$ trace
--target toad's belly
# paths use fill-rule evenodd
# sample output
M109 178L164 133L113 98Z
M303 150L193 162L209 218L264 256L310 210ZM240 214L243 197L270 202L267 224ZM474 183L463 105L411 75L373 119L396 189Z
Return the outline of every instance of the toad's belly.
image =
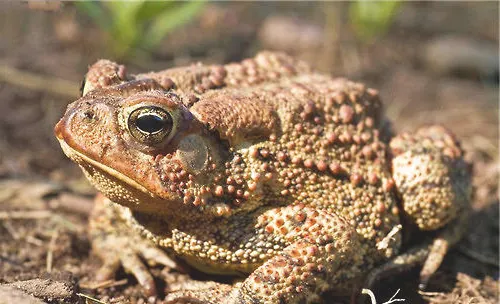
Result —
M251 273L258 267L263 263L241 263L237 264L212 262L209 258L204 259L197 257L184 255L179 257L182 259L188 264L198 270L208 274L223 275L232 275L245 276Z

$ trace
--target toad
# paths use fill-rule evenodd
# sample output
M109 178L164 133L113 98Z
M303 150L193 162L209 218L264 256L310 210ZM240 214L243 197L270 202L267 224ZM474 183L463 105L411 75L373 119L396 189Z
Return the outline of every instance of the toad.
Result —
M125 66L102 59L89 68L79 99L69 105L65 114L55 127L55 133L65 154L80 166L86 176L99 191L89 230L93 251L104 261L96 279L110 279L121 266L136 277L146 294L155 294L154 280L145 263L158 263L175 269L174 257L204 272L239 276L243 279L233 284L205 282L167 294L167 301L206 303L290 303L319 302L324 291L342 294L351 291L357 283L409 265L423 264L420 279L423 286L440 264L449 247L456 243L463 231L471 196L470 168L463 158L463 151L453 134L442 126L427 126L410 133L394 135L384 113L377 91L362 84L317 73L306 64L280 53L263 52L250 59L224 65L198 64L137 75L127 74ZM418 234L419 238L407 238L404 230Z

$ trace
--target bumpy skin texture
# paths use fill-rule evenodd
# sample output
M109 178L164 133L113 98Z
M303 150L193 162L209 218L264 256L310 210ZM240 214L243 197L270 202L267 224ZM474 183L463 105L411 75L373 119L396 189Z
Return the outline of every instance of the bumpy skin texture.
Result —
M109 278L120 265L135 275L148 293L155 293L153 279L138 257L175 268L165 253L182 259L205 272L244 275L244 281L230 286L213 282L168 294L167 300L182 302L213 303L278 303L319 302L322 291L329 290L340 293L349 292L355 283L372 270L377 273L393 269L398 258L411 263L425 263L426 275L431 275L439 265L447 249L431 239L413 248L417 255L398 256L402 246L402 230L395 229L405 216L423 230L436 230L435 239L450 245L457 240L456 223L466 216L471 191L469 170L462 157L462 151L453 136L442 127L433 126L393 138L376 91L358 83L315 73L305 64L282 54L263 52L254 58L222 66L195 65L146 74L127 75L123 66L103 59L90 67L81 98L70 105L55 130L64 152L81 167L88 178L105 196L98 199L90 230L94 250L105 262L99 274L100 279ZM153 108L154 113L169 113L163 120L147 111Z

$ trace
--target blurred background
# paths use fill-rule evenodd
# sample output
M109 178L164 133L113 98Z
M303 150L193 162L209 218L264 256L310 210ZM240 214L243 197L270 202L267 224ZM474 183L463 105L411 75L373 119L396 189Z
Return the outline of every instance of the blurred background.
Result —
M476 186L470 232L454 253L445 262L444 269L436 277L445 292L432 295L416 295L416 302L454 303L453 295L480 296L484 301L498 298L498 171L499 2L483 2L271 2L85 2L27 1L18 3L0 2L0 219L0 259L0 279L0 283L14 282L56 269L69 271L82 282L93 263L85 261L89 250L84 231L93 190L82 177L78 168L63 156L51 130L68 104L79 97L79 87L88 66L102 57L126 64L130 73L160 70L201 61L205 63L223 63L240 60L264 49L282 51L303 59L320 71L361 81L378 90L397 131L411 130L423 124L440 123L453 130L462 141L468 160L474 162L474 182ZM110 302L133 293L126 285L109 289L87 288L87 292ZM9 212L46 212L47 222L28 216L13 219ZM50 252L61 259L47 267L47 245L54 237L54 230L58 234ZM408 289L414 289L416 275ZM386 292L393 294L395 287Z

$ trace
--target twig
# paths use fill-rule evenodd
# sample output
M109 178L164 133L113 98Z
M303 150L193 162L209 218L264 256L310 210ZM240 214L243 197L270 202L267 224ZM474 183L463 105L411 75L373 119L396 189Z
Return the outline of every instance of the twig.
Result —
M400 290L399 288L395 293L389 300L389 301L382 303L384 304L388 304L396 302L403 302L406 300L404 299L394 299L399 292Z
M395 226L391 229L391 230L380 242L376 244L378 250L381 250L386 249L389 247L389 243L390 241L394 241L394 235L398 232L402 230L402 226L403 225L399 224Z
M10 222L11 221L4 221L3 220L2 225L12 237L14 240L18 240L20 239L20 235L16 232L14 228Z
M26 242L27 242L36 246L43 246L43 241L33 236L30 235L26 237Z
M421 295L428 296L435 296L442 295L442 292L435 292L427 291L420 290L416 291Z
M365 294L369 296L372 304L377 304L375 296L373 292L369 289L367 289L363 288L361 292L363 294Z
M42 91L65 96L67 97L74 98L78 97L79 87L77 83L59 78L51 77L44 75L40 75L16 69L5 64L0 64L0 81L4 81L14 85L28 88L34 90Z
M58 230L54 230L54 232L52 233L47 254L46 265L46 270L49 274L52 270L53 260L53 252L55 248L55 244L59 233Z
M124 285L128 283L128 281L127 279L123 279L118 281L112 280L108 280L97 284L89 285L84 284L80 284L80 287L86 289L103 289L118 286Z
M108 304L104 302L87 295L80 293L76 293L76 295L77 295L84 298L92 301L99 304Z
M57 225L58 227L61 226L66 229L72 232L76 232L83 228L78 226L77 226L64 216L60 214L55 214L53 215L55 216L51 217L51 221Z
M367 289L363 288L361 292L363 294L365 294L369 296L372 304L377 304L377 302L374 293L369 289ZM404 299L400 299L398 298L394 299L398 294L400 290L399 288L392 297L387 301L381 304L390 304L396 302L403 302L406 300Z
M0 220L15 219L42 219L50 217L53 214L49 211L43 210L39 210L35 211L18 211L0 212Z

